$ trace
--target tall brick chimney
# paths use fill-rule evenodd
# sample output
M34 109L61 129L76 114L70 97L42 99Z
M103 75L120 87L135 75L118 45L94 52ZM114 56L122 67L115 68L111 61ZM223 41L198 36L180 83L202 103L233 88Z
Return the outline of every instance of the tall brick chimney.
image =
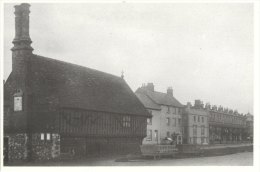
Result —
M168 87L167 90L167 95L172 96L173 96L173 88L172 87Z
M27 57L31 55L33 50L33 49L31 46L32 41L31 40L29 33L29 13L30 13L29 9L30 5L26 3L21 3L23 4L14 6L15 10L14 15L15 13L15 37L12 43L14 44L14 47L11 49L13 53L12 55L13 65L12 64L13 70L20 62L19 58L27 56Z

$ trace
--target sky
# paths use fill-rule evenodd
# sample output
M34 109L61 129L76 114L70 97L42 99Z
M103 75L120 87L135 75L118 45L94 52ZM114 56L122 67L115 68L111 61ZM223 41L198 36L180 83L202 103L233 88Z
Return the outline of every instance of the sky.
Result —
M144 83L152 82L155 86L155 91L164 92L170 85L173 89L173 95L183 104L199 99L206 103L238 110L239 113L253 112L253 77L254 35L253 4L249 3L121 3L63 3L31 3L30 24L30 36L32 40L33 53L39 55L76 64L95 69L118 76L124 71L124 77L130 88L134 91ZM11 71L11 55L12 41L14 37L14 4L5 3L4 8L4 79L7 79Z

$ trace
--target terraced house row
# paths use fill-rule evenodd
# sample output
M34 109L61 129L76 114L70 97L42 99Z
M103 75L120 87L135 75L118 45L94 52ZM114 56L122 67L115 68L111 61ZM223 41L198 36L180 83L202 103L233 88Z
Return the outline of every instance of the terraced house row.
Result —
M172 86L168 88L166 93L163 93L155 91L153 83L148 83L147 85L143 84L140 88L137 89L136 94L145 107L153 116L147 120L147 137L143 140L143 144L161 144L163 141L168 139L173 141L173 143L180 144L210 144L233 143L238 143L246 141L252 141L253 137L253 115L249 114L244 115L230 109L226 108L225 109L221 106L217 107L216 105L212 106L208 103L205 106L201 100L195 100L194 105L189 102L185 105L182 105L173 95L173 91Z

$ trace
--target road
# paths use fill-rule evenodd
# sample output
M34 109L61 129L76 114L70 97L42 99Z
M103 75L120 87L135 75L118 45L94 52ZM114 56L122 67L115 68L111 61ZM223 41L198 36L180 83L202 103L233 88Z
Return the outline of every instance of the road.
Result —
M71 164L61 164L59 165L80 166L252 166L253 164L253 153L251 152L242 152L244 153L239 153L227 155L211 157L198 157L179 159L164 158L159 160L148 159L144 159L134 160L130 162L117 162L114 160L100 160L96 161L96 160L91 161L91 160L83 162L78 162Z

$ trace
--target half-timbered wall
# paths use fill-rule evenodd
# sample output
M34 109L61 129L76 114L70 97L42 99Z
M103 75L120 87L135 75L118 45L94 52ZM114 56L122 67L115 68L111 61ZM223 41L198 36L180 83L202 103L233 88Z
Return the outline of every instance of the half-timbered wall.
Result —
M59 118L60 134L68 136L105 136L114 137L114 136L118 137L122 136L133 137L146 137L146 117L139 116L133 115L128 115L111 113L103 112L90 111L70 109L63 109L60 113Z

